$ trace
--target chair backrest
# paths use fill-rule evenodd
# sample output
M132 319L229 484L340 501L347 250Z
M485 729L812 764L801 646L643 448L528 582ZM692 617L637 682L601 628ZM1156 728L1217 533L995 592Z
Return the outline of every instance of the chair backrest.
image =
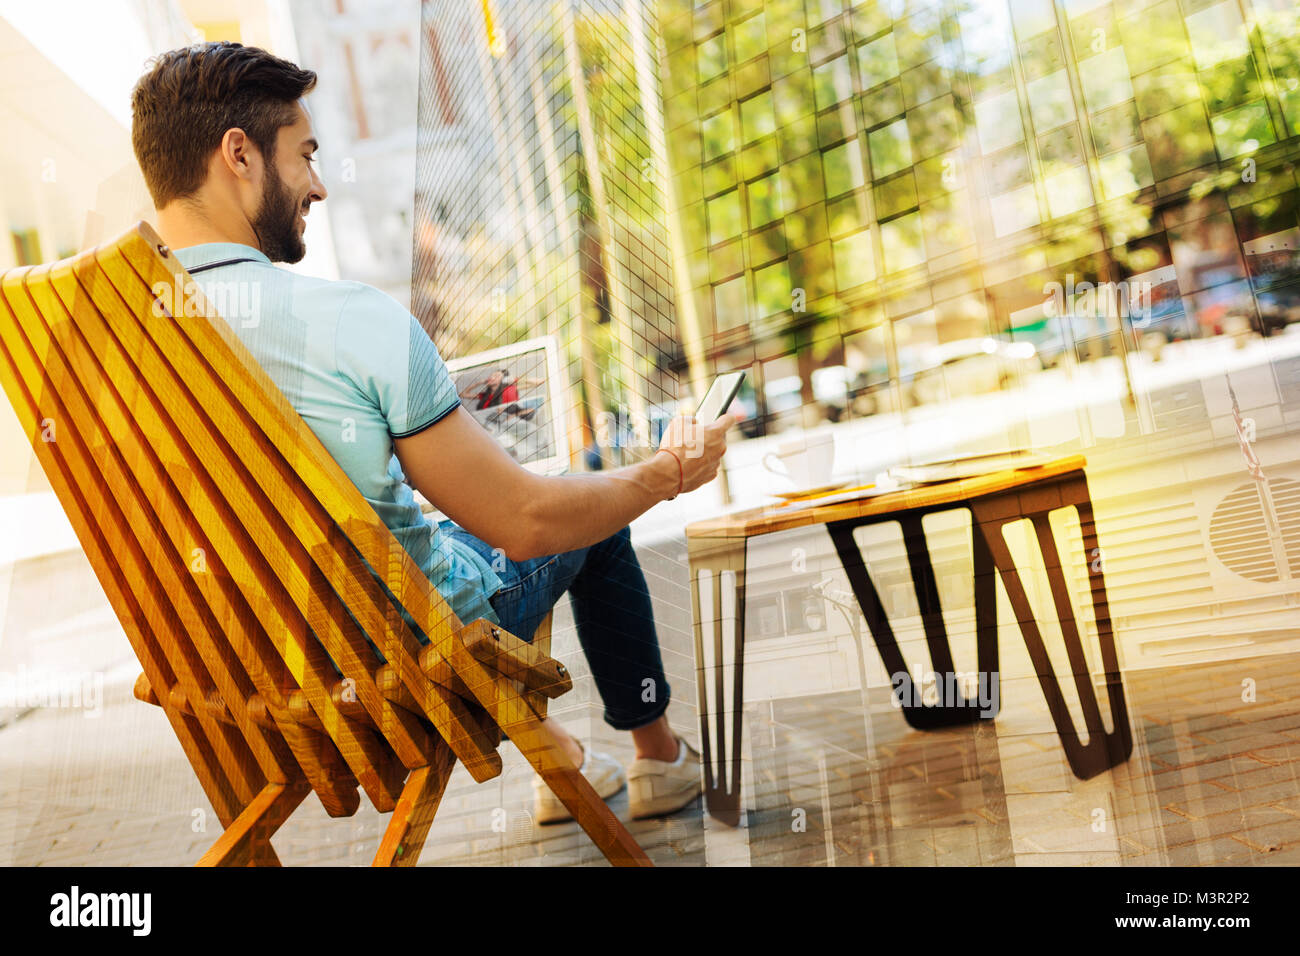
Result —
M408 770L429 765L440 737L480 782L501 772L494 741L460 699L429 679L419 658L436 652L465 682L491 680L463 648L460 621L225 321L214 314L188 275L150 226L140 223L113 243L51 265L15 269L0 276L0 381L214 808L226 827L266 784L308 780L331 816L350 815L359 807L358 784L381 813L394 809ZM433 646L425 650L400 613L405 608ZM389 661L382 669L366 635ZM410 707L395 704L393 682Z

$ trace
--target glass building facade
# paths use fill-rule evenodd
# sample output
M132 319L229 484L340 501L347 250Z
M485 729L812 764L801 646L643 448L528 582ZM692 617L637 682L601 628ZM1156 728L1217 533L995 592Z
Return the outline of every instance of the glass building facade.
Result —
M610 0L567 5L525 0L427 0L424 4L412 307L446 357L479 353L513 342L551 335L559 344L567 397L563 411L576 469L621 464L649 451L647 427L672 413L666 405L677 398L674 366L681 348L675 325L665 204L651 144L662 133L651 10Z
M796 0L753 2L666 0L658 5L664 40L664 105L680 228L690 259L690 291L713 365L751 368L752 434L913 409L995 390L1015 390L1046 370L1076 393L1115 375L1123 397L1119 411L1082 415L1066 429L1084 444L1210 420L1193 386L1166 395L1154 370L1167 344L1224 335L1272 336L1300 319L1295 163L1300 146L1300 54L1295 5L1286 0L1120 2L1028 0L943 2ZM1051 443L1063 437L1060 419L1038 420L1031 401L990 429L967 429L924 452ZM1294 358L1270 360L1278 417L1300 410Z
M740 440L727 458L735 492L762 482L756 459L786 432L823 428L835 434L837 472L867 477L901 463L1012 449L1084 455L1104 540L1107 584L1126 667L1296 649L1300 563L1300 27L1292 0L767 0L441 3L425 2L414 304L446 355L459 355L546 333L563 341L577 468L629 460L627 429L599 427L612 414L654 420L721 370L747 369ZM766 579L761 556L751 558L752 637L784 641L769 694L789 693L792 656L808 668L827 638L805 626L813 572L792 575L779 547ZM867 561L900 636L922 634L901 538L874 541ZM969 521L957 521L933 547L945 607L969 609ZM1075 575L1075 606L1087 606L1087 576ZM765 665L751 655L757 688ZM826 672L852 668L849 655Z
M1300 558L1300 246L1296 162L1300 152L1300 29L1292 0L956 0L768 0L764 2L665 0L659 4L665 122L679 233L689 265L689 297L709 370L748 369L746 434L760 440L792 430L827 427L862 476L900 463L1012 449L1085 454L1107 552L1063 554L1066 568L1104 565L1125 666L1138 667L1294 649ZM791 575L789 549L822 549L813 535L770 543L770 561L752 555L750 581L760 613L747 622L756 697L789 697L796 676L820 687L855 665L850 645L829 654L806 626L805 609L826 610L812 588L835 561ZM862 537L867 564L901 640L924 662L921 619L900 534L882 527ZM970 521L958 518L931 527L936 574L949 626L970 624ZM1089 604L1087 575L1070 573L1074 607ZM1046 581L1038 581L1041 620L1051 617Z

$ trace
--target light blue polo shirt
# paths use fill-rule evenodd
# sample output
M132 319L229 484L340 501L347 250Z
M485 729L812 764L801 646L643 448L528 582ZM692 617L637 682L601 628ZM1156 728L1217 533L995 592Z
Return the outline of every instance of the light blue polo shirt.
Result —
M259 250L239 243L209 243L175 250L178 259L387 526L464 623L481 617L501 623L488 600L503 582L479 553L447 534L421 512L394 452L393 438L413 435L443 419L460 405L458 393L437 348L412 314L386 293L362 283L305 277L276 266Z

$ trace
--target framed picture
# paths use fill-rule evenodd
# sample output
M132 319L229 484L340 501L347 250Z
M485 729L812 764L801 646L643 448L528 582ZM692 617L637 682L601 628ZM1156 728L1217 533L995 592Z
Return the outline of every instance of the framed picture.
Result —
M570 459L567 435L564 426L563 408L567 387L561 376L557 340L552 336L542 336L491 350L445 361L463 405L522 466L540 474L558 474L568 470Z

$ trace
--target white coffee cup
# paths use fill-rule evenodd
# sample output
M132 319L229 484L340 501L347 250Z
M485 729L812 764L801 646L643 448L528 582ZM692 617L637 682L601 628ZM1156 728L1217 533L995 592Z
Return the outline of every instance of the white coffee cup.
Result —
M804 434L779 444L776 451L766 453L761 460L765 469L789 479L797 489L817 487L830 483L834 457L834 437L828 433L814 434Z

